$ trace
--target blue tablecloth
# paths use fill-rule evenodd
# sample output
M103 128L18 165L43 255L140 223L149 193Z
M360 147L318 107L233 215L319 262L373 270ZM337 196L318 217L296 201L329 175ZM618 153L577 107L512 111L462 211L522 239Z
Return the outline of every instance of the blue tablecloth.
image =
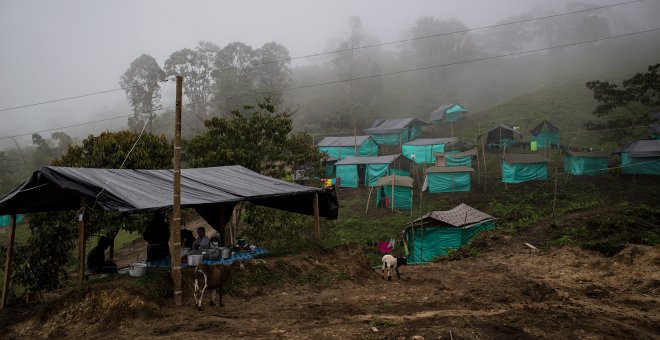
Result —
M242 261L251 259L259 255L267 253L266 249L262 248L257 248L253 251L247 252L237 252L229 258L217 260L203 260L203 264L223 264L227 265L232 263L236 260L240 260Z

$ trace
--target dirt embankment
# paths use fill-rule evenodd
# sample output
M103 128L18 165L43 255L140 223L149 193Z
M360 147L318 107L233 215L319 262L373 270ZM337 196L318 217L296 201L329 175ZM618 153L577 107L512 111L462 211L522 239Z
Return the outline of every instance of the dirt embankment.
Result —
M246 263L246 270L237 274L223 307L209 307L207 294L203 311L199 312L194 308L189 279L184 280L184 307L173 307L166 272L150 274L141 279L122 276L93 283L83 290L73 290L52 302L38 306L12 306L2 314L1 326L5 338L94 337L111 335L120 338L198 337L205 338L229 337L236 338L437 338L470 339L509 338L658 338L660 334L660 247L629 245L616 256L607 258L597 253L571 247L532 251L524 247L499 248L482 254L477 258L401 268L402 280L383 281L357 247L344 247L331 251L284 257L268 257Z

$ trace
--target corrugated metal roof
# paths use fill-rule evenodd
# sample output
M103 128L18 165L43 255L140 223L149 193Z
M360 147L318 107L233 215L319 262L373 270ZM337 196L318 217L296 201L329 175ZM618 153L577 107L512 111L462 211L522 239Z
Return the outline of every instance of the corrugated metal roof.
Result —
M443 167L439 166L432 166L432 167L427 168L426 173L448 173L469 172L474 172L474 169L470 167L462 166Z
M352 146L356 146L356 138L358 147L368 139L372 136L357 136L357 138L354 136L342 136L340 137L325 137L320 141L318 142L317 147L344 146L348 147Z
M392 185L393 181L395 186L403 186L412 188L413 186L413 179L410 177L406 176L402 176L392 175L393 176L388 176L379 178L376 184L376 186L385 186Z
M452 143L458 141L458 137L450 137L446 138L442 138L424 139L418 139L402 144L405 145L411 145L415 146L428 145L432 145L447 144Z
M510 153L505 155L505 159L506 163L511 164L523 164L540 163L544 163L548 161L546 158L538 154L520 154Z
M581 157L604 158L608 157L608 153L602 152L601 151L583 152L567 151L567 155L568 154L575 157Z
M427 125L427 123L417 118L411 118L387 119L382 119L376 120L370 128L363 130L364 133L371 134L398 133L399 133L405 128L409 126L414 124L421 125Z
M447 211L433 211L422 216L413 221L412 224L419 224L420 222L426 225L439 222L447 224L456 227L462 227L488 220L494 219L495 218L483 212L473 208L463 203L462 203L457 206Z
M348 157L339 161L334 165L343 165L364 164L389 164L393 162L396 158L401 155L387 155L385 156L359 157Z

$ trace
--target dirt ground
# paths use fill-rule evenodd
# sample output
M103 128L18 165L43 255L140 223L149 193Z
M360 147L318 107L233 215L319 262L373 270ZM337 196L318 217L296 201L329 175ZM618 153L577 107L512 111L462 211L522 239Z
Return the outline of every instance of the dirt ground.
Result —
M380 270L373 270L359 247L348 246L324 253L311 253L295 256L265 258L246 262L246 270L236 275L256 275L263 280L278 277L279 283L267 285L254 283L242 285L239 278L224 299L225 307L209 306L210 294L206 294L203 311L197 311L193 306L189 268L184 271L184 307L175 307L166 293L150 291L135 283L138 279L123 275L89 284L86 289L50 294L51 302L38 305L12 305L0 315L4 338L86 338L111 336L117 338L241 338L264 339L283 338L306 339L357 338L376 339L490 339L569 338L590 339L615 338L660 339L660 247L629 245L614 257L606 258L599 254L572 247L533 250L523 245L524 239L505 236L475 258L400 268L401 279L381 280Z

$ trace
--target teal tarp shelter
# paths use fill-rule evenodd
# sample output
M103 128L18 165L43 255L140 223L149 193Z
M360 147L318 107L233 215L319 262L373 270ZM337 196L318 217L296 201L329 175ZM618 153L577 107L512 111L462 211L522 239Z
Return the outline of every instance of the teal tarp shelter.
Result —
M393 175L379 178L374 188L376 190L377 190L375 203L377 207L382 207L398 209L412 209L412 200L413 194L412 190L413 186L413 178L406 176L402 176Z
M435 124L440 123L444 123L457 122L461 120L461 114L467 113L468 111L460 105L456 103L441 106L432 112L429 119L429 122Z
M367 157L354 157L346 158L335 163L336 177L340 178L340 187L345 188L357 188L361 182L368 186L374 186L379 178L389 175L392 172L396 172L399 174L409 174L410 166L410 161L404 157L397 155L385 155L387 156Z
M567 154L564 159L564 171L573 175L589 175L587 176L603 175L607 174L608 161L607 163L608 154L603 152L579 152L567 151Z
M343 136L341 137L324 137L317 145L317 146L321 152L325 152L328 156L339 159L343 159L349 157L355 157L355 150L357 144L358 154L359 157L378 156L378 146L374 139L370 136Z
M622 173L627 174L660 175L660 140L640 140L628 143L617 149L615 153L619 154L621 158Z
M405 229L405 237L411 252L408 258L409 263L422 263L429 262L435 257L447 255L448 251L452 249L457 249L461 246L466 245L480 232L484 230L492 230L495 226L495 218L485 213L464 204L461 204L450 210L446 211L433 211L418 218L412 222L410 226Z
M423 186L422 191L428 190L429 193L458 192L463 192L470 191L470 183L471 181L470 174L475 170L471 168L463 166L443 167L434 166L427 169Z
M493 147L497 147L512 146L516 139L518 139L523 135L511 127L504 125L499 125L478 136L478 139L486 143L487 147L491 148Z
M402 154L407 158L419 164L433 164L435 161L435 153L444 153L447 145L458 140L457 138L436 138L432 139L417 139L403 144L402 149Z
M416 118L402 118L398 119L382 119L376 120L370 128L363 130L363 132L373 137L377 144L382 145L400 145L404 143L417 138L421 133L421 127L428 124Z
M521 183L533 180L547 180L547 159L539 154L506 154L504 159L502 162L502 182L507 183Z
M560 130L555 125L548 121L546 119L530 131L532 137L532 141L537 141L537 148L544 148L554 146L552 145L559 146L560 144Z
M6 227L10 225L10 221L11 217L10 215L4 215L0 216L0 227ZM18 214L16 217L16 223L18 223L22 222L23 218L23 216L22 214Z
M476 158L478 154L476 148L474 148L469 150L457 153L449 154L445 155L445 164L450 167L455 166L461 166L472 167L472 161L475 156Z

